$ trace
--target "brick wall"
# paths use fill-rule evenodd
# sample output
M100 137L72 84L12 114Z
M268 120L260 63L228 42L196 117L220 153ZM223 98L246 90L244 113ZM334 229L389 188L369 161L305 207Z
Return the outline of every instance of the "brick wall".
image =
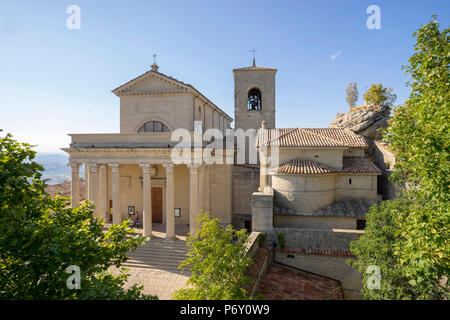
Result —
M267 300L342 300L343 298L341 287L338 281L333 280L303 272L289 267L276 264L270 264L265 274L258 292Z

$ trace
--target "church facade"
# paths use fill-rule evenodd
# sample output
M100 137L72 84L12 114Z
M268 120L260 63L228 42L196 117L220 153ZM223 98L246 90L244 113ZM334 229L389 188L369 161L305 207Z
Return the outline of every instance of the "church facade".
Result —
M165 223L167 240L175 240L176 225L189 225L190 231L195 232L197 214L202 211L208 212L223 223L260 231L272 231L278 227L324 227L356 230L369 205L378 200L377 189L377 176L382 172L364 155L368 146L364 138L341 129L328 129L276 128L275 89L276 69L254 66L234 69L235 97L235 129L258 131L257 145L245 148L258 148L258 163L237 163L236 158L236 144L232 145L233 153L224 150L221 163L205 163L202 159L202 150L212 140L204 137L208 129L215 129L226 135L233 119L194 87L160 72L157 65L153 64L150 70L112 91L120 100L120 133L71 134L71 145L62 149L69 154L72 173L72 207L79 206L79 166L85 164L89 199L96 205L95 214L119 223L128 217L128 212L137 213L142 217L144 234L152 236L152 223ZM200 146L189 148L189 163L179 163L172 159L180 140L174 139L174 132L183 128L193 141L200 141ZM269 168L264 160L275 145L280 163Z

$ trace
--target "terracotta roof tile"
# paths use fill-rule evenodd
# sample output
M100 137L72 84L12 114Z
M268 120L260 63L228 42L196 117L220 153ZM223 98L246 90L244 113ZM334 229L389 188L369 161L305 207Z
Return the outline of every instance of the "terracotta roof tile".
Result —
M330 167L317 161L308 159L294 159L282 164L274 169L270 169L270 174L296 174L309 175L335 173L349 173L378 174L382 172L370 159L364 158L351 158L343 157L343 170L337 170Z
M334 128L314 128L310 129L300 128L281 128L279 129L260 129L258 137L258 146L268 145L266 146L291 147L352 147L367 148L368 144L363 137L349 133L342 129Z
M349 173L381 173L381 171L370 159L364 158L356 158L347 157L343 158L343 168L342 172Z
M334 171L333 169L325 165L313 160L303 159L296 159L287 162L281 165L274 170L273 173L296 174L320 174L333 173Z

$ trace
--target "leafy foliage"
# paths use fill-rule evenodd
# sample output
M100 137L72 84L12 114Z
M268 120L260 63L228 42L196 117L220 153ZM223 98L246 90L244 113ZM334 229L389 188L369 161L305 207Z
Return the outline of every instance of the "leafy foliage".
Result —
M393 177L400 191L400 195L395 201L388 201L372 208L368 216L366 234L352 244L351 250L358 256L358 261L354 264L362 273L368 265L374 264L380 266L382 273L382 290L363 290L364 297L370 299L450 299L450 288L448 278L450 274L450 238L449 189L450 105L449 71L450 55L449 28L440 31L435 15L432 21L420 28L414 35L417 40L414 53L405 69L412 79L409 83L412 89L411 95L404 106L396 108L385 138L397 156Z
M372 84L368 91L363 95L364 99L365 100L367 104L382 105L392 107L397 97L393 92L393 88L386 88L381 85L383 84Z
M359 93L357 88L357 84L356 82L354 83L350 82L346 90L346 100L350 108L351 108L355 107L356 103L357 102L359 97Z
M253 260L246 254L247 250L246 244L248 237L245 229L237 231L230 226L223 228L219 225L219 219L211 219L210 215L206 213L201 213L198 219L200 227L196 234L188 238L188 248L189 246L188 258L179 266L184 270L185 267L190 267L191 276L187 283L190 287L178 290L174 295L174 299L185 300L225 300L248 299L246 292L242 286L249 281L244 273Z
M283 250L285 247L285 238L283 233L277 233L277 237L279 245L280 245L280 249Z
M146 240L141 236L131 236L132 230L128 229L126 221L119 225L113 225L107 230L103 230L103 219L93 217L92 204L84 204L75 209L71 209L69 199L61 197L50 198L46 193L44 181L40 181L42 166L33 161L35 153L29 144L16 142L9 133L0 139L0 299L153 299L157 297L142 295L142 287L136 285L126 290L123 286L128 276L123 270L119 275L113 275L106 270L112 266L119 267L126 259L126 252L134 249ZM70 275L64 270L71 265L80 266L81 276L81 290L69 290L66 283Z

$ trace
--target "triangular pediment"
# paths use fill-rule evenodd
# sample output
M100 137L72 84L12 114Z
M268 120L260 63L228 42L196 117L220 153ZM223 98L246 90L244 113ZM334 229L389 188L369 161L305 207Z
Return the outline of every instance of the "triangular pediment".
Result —
M162 93L166 93L182 91L188 91L192 88L179 81L154 71L150 71L113 90L116 95L145 94Z

